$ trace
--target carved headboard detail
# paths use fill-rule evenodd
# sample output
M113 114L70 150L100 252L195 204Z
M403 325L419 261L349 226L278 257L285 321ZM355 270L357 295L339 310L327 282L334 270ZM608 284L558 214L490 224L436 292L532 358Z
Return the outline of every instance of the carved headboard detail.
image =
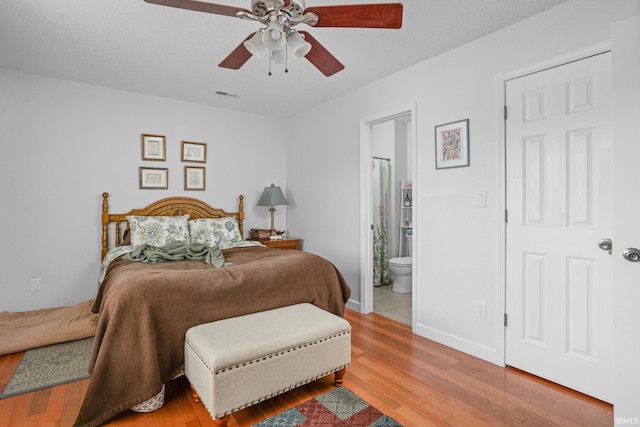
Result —
M203 201L187 197L171 197L159 200L141 209L133 209L127 213L117 214L109 213L109 193L105 192L102 195L102 259L110 249L110 242L116 246L120 245L123 239L124 233L130 228L126 217L130 215L147 216L176 216L188 214L190 219L207 218L234 217L237 219L241 235L244 236L243 226L244 214L244 195L239 195L238 212L227 212L221 209L212 207ZM110 238L110 232L112 228L116 232L112 241Z

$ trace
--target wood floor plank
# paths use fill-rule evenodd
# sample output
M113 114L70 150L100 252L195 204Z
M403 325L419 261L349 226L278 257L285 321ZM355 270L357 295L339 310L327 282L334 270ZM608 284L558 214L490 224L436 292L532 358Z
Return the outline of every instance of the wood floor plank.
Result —
M64 405L62 417L61 422L61 426L72 426L79 412L80 407L82 402L82 397L85 395L77 395L73 386L74 383L69 383L65 390Z
M29 416L32 416L44 413L48 405L52 390L52 388L47 388L41 390L35 391L33 397L31 404L29 408Z
M26 425L26 419L28 415L28 411L32 401L33 393L24 394L11 397L8 399L15 399L13 409L11 415L9 419L8 427L21 427Z
M344 316L352 325L352 366L347 369L344 385L362 398L406 427L419 426L558 426L609 427L613 425L612 406L605 403L512 368L503 368L413 334L408 326L376 314L364 315L348 310ZM75 419L90 381L86 379L0 400L0 426L70 427ZM184 376L167 383L165 406L159 410L148 414L127 411L104 424L113 427L169 426L210 427L214 425L208 412L201 403L194 402L188 382ZM329 376L232 414L229 427L245 427L274 415L333 388L333 377ZM5 387L23 355L23 354L0 356L0 390Z
M11 379L13 373L22 359L24 352L20 352L3 356L0 357L0 390L4 390Z
M3 399L0 399L0 420L7 420L10 418L11 414L17 400L18 399L7 398ZM8 421L0 424L3 426L8 424Z
M46 412L45 411L47 421L54 422L60 424L63 416L65 402L64 395L54 395L53 393L47 405Z

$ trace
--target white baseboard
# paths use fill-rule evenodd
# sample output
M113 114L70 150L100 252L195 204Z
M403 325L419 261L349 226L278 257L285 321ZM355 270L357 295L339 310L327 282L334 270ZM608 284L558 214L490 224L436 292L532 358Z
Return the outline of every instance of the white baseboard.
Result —
M346 307L355 311L359 313L361 312L361 306L360 302L352 299L349 299L347 303L346 302Z
M497 356L497 350L463 338L458 337L422 324L417 323L415 329L416 334L457 350L471 355L500 366L503 366ZM360 313L361 302L351 299L346 303L346 307Z
M422 324L418 323L415 328L416 334L432 340L444 345L455 349L495 364L502 366L499 362L497 355L496 349L485 346L463 338L458 337Z

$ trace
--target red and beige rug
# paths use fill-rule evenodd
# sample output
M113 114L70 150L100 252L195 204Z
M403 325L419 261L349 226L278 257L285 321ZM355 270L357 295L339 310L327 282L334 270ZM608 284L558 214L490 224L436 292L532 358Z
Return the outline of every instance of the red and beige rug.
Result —
M397 422L363 400L345 387L338 387L288 410L267 419L255 425L254 427L316 427L323 426L327 427L348 426L396 427L401 425Z

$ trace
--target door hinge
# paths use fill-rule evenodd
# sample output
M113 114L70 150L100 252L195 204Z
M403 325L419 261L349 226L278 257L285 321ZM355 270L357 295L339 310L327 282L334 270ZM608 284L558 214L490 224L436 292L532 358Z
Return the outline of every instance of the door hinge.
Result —
M504 326L507 327L508 325L508 317L507 313L504 313Z
M371 226L370 225L372 232L374 230L374 226L372 223Z
M507 106L505 104L504 109L504 120L507 120L508 116L507 110Z
M504 219L505 223L508 223L508 211L506 208L504 211Z

